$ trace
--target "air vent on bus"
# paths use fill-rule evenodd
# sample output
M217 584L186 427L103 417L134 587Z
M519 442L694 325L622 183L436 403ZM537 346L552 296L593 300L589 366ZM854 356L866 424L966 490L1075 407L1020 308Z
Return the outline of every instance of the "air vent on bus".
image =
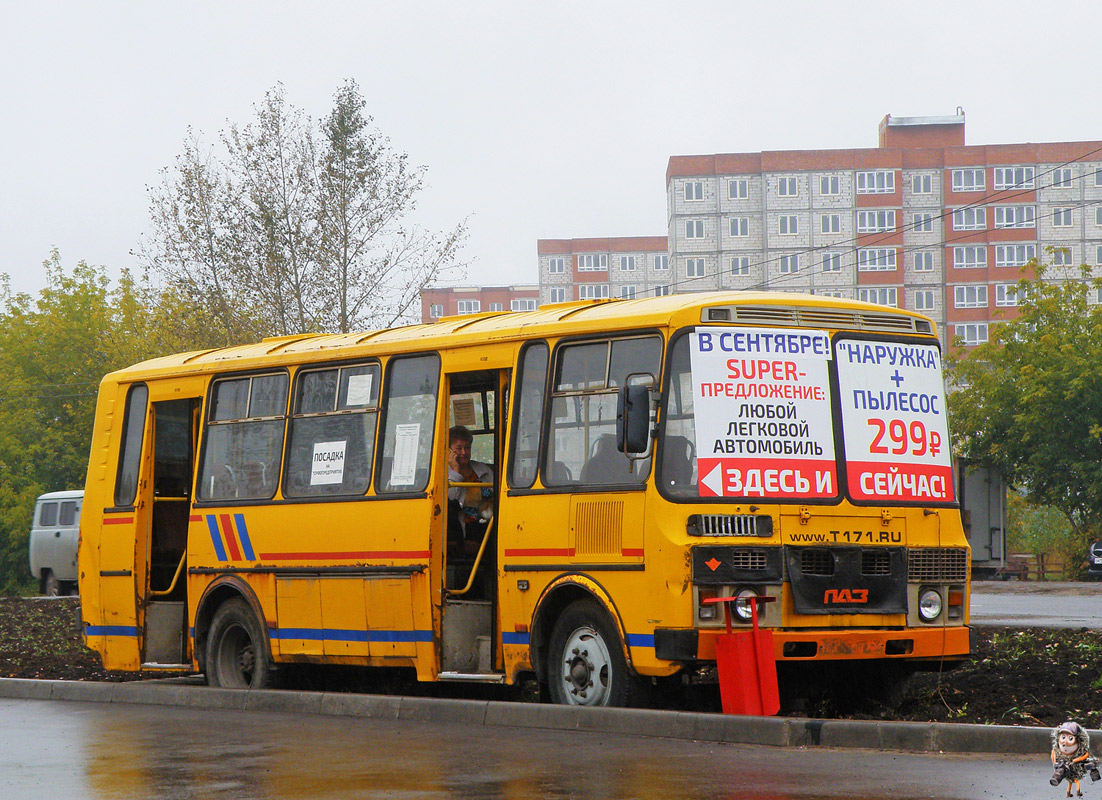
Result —
M891 575L891 562L890 555L887 550L866 548L862 550L861 557L861 574L865 576L887 576Z
M772 306L731 305L733 306L706 307L702 311L701 322L728 320L736 323L855 330L918 333L932 333L932 327L928 321L902 314L823 308L812 308Z
M800 552L800 570L803 575L830 576L834 575L834 554L827 550L817 549L805 549Z
M967 578L969 566L967 549L959 548L913 548L908 551L908 581L913 582L964 582Z
M687 533L691 536L732 536L749 536L770 537L773 532L773 518L768 515L751 515L694 514L689 516L687 523Z

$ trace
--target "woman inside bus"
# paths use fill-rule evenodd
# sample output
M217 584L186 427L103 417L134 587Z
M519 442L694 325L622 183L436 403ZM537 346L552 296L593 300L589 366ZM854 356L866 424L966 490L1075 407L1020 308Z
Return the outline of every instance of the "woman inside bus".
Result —
M448 490L449 508L448 524L449 556L453 557L472 556L476 554L485 532L488 519L492 516L492 502L493 490L489 487L453 487ZM466 427L457 425L449 429L449 447L448 452L449 482L493 483L494 478L491 466L471 459L472 434Z

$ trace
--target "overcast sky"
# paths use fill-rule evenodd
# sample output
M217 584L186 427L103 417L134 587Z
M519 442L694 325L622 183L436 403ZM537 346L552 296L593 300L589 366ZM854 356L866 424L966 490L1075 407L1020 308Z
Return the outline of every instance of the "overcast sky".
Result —
M45 284L41 263L56 246L67 268L82 260L111 269L138 266L130 253L148 227L146 188L179 152L189 125L212 143L229 122L248 123L267 89L282 81L288 101L317 119L330 110L334 92L346 77L356 79L379 128L428 173L417 221L439 231L469 217L470 237L463 256L473 262L465 284L535 283L537 239L666 234L664 177L669 155L875 146L881 117L951 114L964 107L968 144L1102 139L1097 45L1102 14L1095 2L710 2L365 2L231 2L0 1L0 264L17 290L36 292Z

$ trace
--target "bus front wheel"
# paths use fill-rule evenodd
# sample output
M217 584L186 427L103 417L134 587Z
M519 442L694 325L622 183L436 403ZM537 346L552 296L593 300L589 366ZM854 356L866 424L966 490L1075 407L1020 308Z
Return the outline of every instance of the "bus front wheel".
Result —
M248 603L244 599L236 598L227 601L220 606L213 618L208 638L205 666L208 684L214 687L259 689L268 688L272 685L273 670L264 643L264 631Z
M552 701L557 704L589 706L627 706L631 701L638 679L629 671L619 636L607 614L591 600L578 600L567 606L553 627L548 655L547 676Z

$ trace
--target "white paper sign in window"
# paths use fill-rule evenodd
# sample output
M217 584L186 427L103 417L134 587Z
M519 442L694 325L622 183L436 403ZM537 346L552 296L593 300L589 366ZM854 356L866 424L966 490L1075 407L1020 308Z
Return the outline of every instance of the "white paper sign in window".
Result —
M347 388L346 401L346 406L366 406L370 404L371 399L372 383L373 375L369 373L358 375L349 375Z
M827 332L789 329L716 327L699 330L691 334L690 345L699 488L701 497L828 498L838 495L838 480L834 446L828 364L832 354Z
M344 479L346 449L347 441L335 441L315 443L311 465L311 485L341 484Z
M411 486L415 484L417 460L421 423L398 424L395 429L394 456L393 465L390 482L392 486Z

